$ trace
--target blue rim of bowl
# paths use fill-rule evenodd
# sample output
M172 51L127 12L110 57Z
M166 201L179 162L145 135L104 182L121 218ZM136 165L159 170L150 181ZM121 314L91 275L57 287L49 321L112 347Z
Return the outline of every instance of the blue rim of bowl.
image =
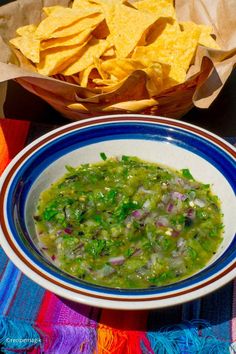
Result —
M21 180L30 168L32 172L29 177L22 194L20 198L21 202L18 206L21 216L21 224L24 219L23 214L27 194L38 175L52 162L66 153L74 150L74 145L78 148L102 141L132 138L146 140L168 141L175 145L191 151L202 157L215 166L224 176L234 191L236 190L235 176L236 170L232 153L235 154L235 151L225 144L217 137L197 127L188 124L166 119L135 116L132 121L131 116L115 119L114 115L111 119L103 117L96 120L82 121L79 123L73 123L54 132L52 132L44 139L42 137L39 143L35 142L30 150L26 152L12 171L11 176L17 171L12 180L8 179L11 183L7 196L7 215L11 233L18 246L39 268L43 270L43 276L45 279L45 271L49 274L69 284L79 288L83 291L94 291L104 294L106 299L108 295L131 296L160 295L165 293L178 291L183 294L183 289L205 282L215 274L220 272L229 266L235 258L235 239L219 259L202 271L191 277L177 283L158 288L148 289L129 290L112 289L93 285L78 281L71 277L57 271L53 267L43 266L41 260L38 260L24 244L17 230L13 215L13 208L11 202L15 197L15 191ZM0 221L4 222L4 218L1 207L3 203L0 203ZM74 143L69 147L65 144L68 140ZM38 270L27 261L31 269ZM39 163L38 159L44 160L42 164ZM22 257L21 252L18 252L18 256ZM166 130L168 130L168 140L166 134ZM37 166L36 171L32 166ZM22 228L26 230L24 223ZM5 235L9 231L5 229ZM74 287L69 289L75 291ZM104 136L105 131L108 135ZM142 137L146 133L145 138ZM57 137L56 141L53 137ZM50 281L54 281L49 277ZM55 148L57 145L58 151ZM64 146L63 150L60 149Z

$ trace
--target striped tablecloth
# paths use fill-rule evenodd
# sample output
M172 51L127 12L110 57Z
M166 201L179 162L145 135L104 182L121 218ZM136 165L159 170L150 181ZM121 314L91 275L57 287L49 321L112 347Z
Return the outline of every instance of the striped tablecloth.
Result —
M2 346L2 351L8 353L83 354L151 354L155 353L166 354L190 353L211 354L236 353L236 281L232 282L215 292L200 299L167 309L143 311L118 311L86 306L63 299L45 290L22 274L12 263L0 248L0 342ZM0 119L0 174L9 162L27 143L54 127L23 121ZM231 142L236 142L232 137Z

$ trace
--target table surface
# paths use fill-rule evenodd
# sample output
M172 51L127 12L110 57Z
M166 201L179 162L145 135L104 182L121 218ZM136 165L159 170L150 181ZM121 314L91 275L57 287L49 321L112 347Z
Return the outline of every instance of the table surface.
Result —
M212 132L224 137L236 136L236 71L234 70L217 98L208 109L203 109L193 108L181 119L190 123L195 124ZM51 125L62 125L70 122L69 120L64 118L56 111L40 98L30 93L24 89L14 81L9 81L7 96L4 107L5 116L9 118L32 120Z

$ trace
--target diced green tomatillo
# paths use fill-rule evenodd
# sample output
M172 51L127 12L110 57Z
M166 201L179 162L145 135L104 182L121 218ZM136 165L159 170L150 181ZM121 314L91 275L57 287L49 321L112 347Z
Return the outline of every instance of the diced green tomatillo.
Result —
M35 218L39 241L44 245L43 250L62 270L86 282L114 288L145 288L170 284L190 276L204 267L216 252L222 240L223 226L219 198L211 192L210 185L196 181L188 168L178 171L133 157L124 155L120 158L107 158L106 153L100 153L102 162L94 164L84 164L76 168L68 166L66 175L41 194Z

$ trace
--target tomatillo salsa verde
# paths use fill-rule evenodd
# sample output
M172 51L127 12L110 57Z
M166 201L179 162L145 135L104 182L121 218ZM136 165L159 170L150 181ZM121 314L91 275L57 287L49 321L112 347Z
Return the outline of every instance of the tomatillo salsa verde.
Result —
M84 164L76 168L66 167L69 173L41 194L35 218L37 231L42 248L61 269L82 280L104 286L116 288L146 288L152 286L160 286L175 282L192 274L204 267L216 252L222 240L222 215L218 197L211 192L210 186L194 180L188 168L178 171L141 160L137 157L123 156L119 158L108 158L101 152L103 162L94 164Z

